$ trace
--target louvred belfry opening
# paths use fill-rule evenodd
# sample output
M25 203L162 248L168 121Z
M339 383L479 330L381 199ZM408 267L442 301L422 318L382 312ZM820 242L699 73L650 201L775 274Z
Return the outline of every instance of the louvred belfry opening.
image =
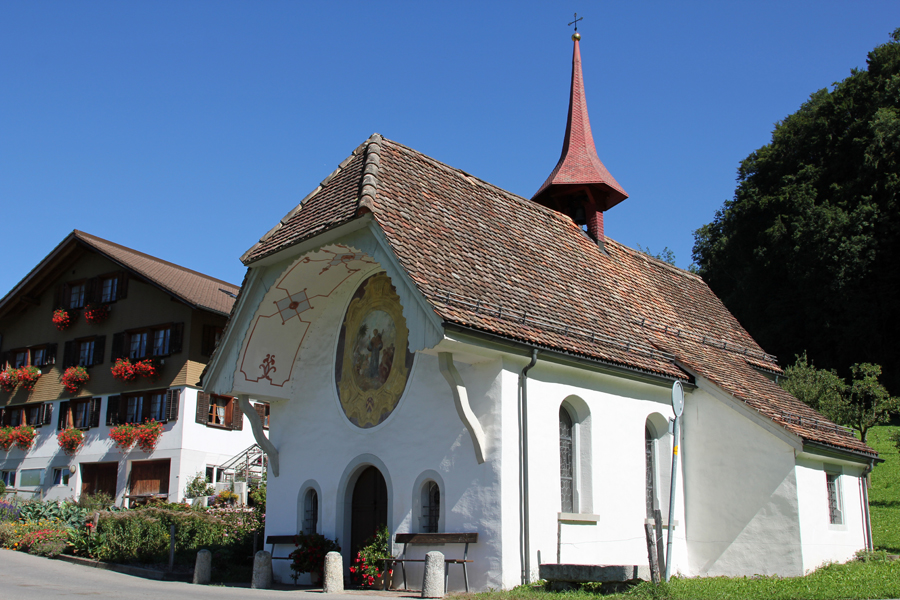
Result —
M603 212L627 198L627 194L609 172L598 157L591 131L587 108L582 74L580 50L580 34L576 33L572 37L574 45L570 100L567 125L561 156L553 171L532 199L540 204L569 215L577 225L585 226L590 237L602 244L604 239L603 226Z

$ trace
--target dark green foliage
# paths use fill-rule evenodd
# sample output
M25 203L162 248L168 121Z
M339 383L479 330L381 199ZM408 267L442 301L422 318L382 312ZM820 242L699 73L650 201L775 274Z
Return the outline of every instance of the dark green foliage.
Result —
M876 425L886 423L897 411L900 404L897 399L890 396L885 388L879 381L881 366L867 363L852 365L850 369L852 377L848 384L833 371L816 369L808 360L805 353L797 358L795 364L785 369L785 378L780 382L783 388L836 423L857 429L862 441L866 441L868 429Z
M889 43L877 47L868 54L868 70L855 70L832 90L820 89L796 112L776 125L771 142L753 153L740 164L736 194L716 214L714 221L696 230L693 258L706 282L764 348L781 356L797 355L805 348L818 364L847 376L849 364L863 361L891 366L900 364L900 322L894 312L900 292L900 206L900 28ZM885 384L896 393L900 392L900 370L892 368L885 373Z
M76 528L83 527L89 513L80 507L69 502L60 503L55 501L28 501L21 505L19 514L22 521L30 521L59 520L65 527Z
M105 492L99 491L93 494L81 494L77 502L78 506L84 509L89 513L97 511L109 510L115 503L115 499Z

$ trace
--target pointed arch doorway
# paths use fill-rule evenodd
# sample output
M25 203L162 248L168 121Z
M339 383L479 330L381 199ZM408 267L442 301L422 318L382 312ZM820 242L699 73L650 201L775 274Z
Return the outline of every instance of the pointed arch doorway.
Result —
M350 556L355 557L358 551L380 526L387 524L388 502L387 486L384 478L380 471L374 466L368 466L360 474L353 489L351 509L350 544Z

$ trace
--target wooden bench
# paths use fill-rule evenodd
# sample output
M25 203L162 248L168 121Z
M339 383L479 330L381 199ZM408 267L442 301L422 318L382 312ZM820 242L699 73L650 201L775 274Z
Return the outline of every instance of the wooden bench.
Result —
M295 542L296 534L293 535L270 535L266 537L266 544L270 544L270 553L273 560L291 560L289 555L296 547ZM288 552L288 556L275 556L274 549L275 545L290 545L294 547Z
M426 533L410 534L395 534L395 542L403 545L403 550L398 557L385 559L385 570L390 569L394 564L400 563L403 575L403 589L406 589L406 579L405 562L425 563L425 558L417 559L407 558L407 549L410 544L423 545L465 544L462 559L445 557L445 594L447 590L449 581L449 565L454 564L462 564L466 592L469 591L467 571L467 563L474 562L467 559L468 548L470 543L477 543L478 533Z

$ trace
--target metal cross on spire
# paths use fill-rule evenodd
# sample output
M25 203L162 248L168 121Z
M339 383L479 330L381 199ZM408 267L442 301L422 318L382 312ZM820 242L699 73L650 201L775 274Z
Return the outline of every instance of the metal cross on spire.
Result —
M574 31L577 33L577 22L584 19L582 18L577 17L577 13L574 13L574 20L567 25L570 26L575 25Z

